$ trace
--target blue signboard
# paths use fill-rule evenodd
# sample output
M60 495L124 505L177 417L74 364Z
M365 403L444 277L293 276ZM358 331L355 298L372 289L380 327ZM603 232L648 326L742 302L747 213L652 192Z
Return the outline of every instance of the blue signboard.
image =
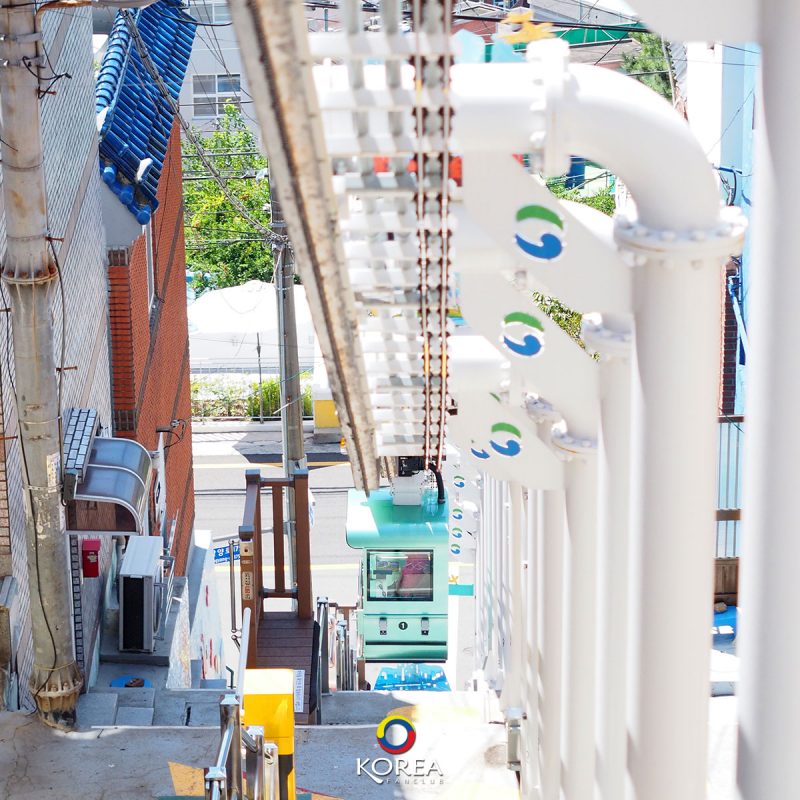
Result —
M228 544L223 546L214 547L214 564L229 563L230 559L229 548ZM234 545L234 561L238 561L240 557L239 544L237 541Z

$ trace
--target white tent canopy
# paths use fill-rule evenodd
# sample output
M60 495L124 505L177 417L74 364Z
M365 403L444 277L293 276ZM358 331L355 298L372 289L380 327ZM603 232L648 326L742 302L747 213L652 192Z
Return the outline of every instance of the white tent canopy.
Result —
M190 367L192 372L237 373L256 373L258 369L257 343L260 339L262 371L265 375L278 373L279 357L279 345L276 291L274 285L254 280L239 286L207 291L188 307L190 351ZM294 286L300 368L304 371L312 369L314 364L315 333L303 286Z

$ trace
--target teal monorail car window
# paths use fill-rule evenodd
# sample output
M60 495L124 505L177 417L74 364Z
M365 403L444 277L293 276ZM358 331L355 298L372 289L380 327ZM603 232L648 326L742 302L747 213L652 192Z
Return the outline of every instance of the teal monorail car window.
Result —
M367 552L367 564L368 600L400 600L433 601L433 550L411 551L371 551Z

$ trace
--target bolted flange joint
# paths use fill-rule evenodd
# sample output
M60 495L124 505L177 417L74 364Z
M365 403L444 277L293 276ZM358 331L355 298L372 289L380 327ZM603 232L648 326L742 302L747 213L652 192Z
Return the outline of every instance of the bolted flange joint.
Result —
M625 360L630 357L631 347L633 336L631 331L616 331L604 326L600 319L594 319L586 316L582 319L581 332L581 337L584 341L588 350L598 353L603 361L615 359Z
M741 251L747 224L746 218L738 206L722 207L718 224L714 229L679 231L654 229L641 224L636 218L625 214L618 214L614 220L614 238L629 266L642 266L649 261L669 267L677 263L690 263L694 267L717 264L730 255Z
M597 450L597 440L586 437L573 437L567 430L565 425L555 425L551 433L551 441L557 455L561 460L569 461L576 457L580 458L589 456L595 454Z
M524 396L523 403L525 409L530 419L536 423L550 423L554 424L562 419L561 414L548 402L542 398L532 393L529 393Z

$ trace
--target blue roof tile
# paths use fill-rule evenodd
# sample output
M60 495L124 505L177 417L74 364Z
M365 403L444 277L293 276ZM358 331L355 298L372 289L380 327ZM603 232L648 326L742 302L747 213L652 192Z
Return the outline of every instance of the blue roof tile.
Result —
M114 23L96 83L96 112L98 116L100 167L102 179L142 225L147 224L158 205L156 197L159 179L166 155L174 114L146 69L130 35L124 16L119 12ZM196 26L181 10L180 0L159 0L159 2L135 12L133 17L152 61L173 98L177 101L190 57Z

